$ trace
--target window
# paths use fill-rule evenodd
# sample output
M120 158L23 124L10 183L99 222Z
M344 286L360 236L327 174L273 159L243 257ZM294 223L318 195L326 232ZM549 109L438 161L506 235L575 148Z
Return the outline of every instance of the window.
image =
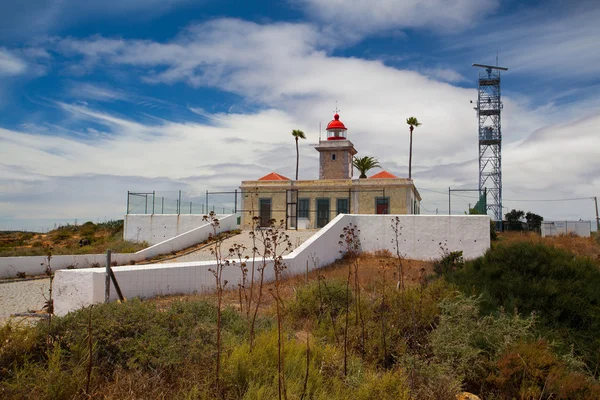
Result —
M375 202L375 213L378 214L389 214L389 197L376 197Z
M331 158L334 162L336 159L336 154L332 154L331 157Z
M337 214L348 214L349 210L348 203L349 205L349 199L345 198L340 198L338 199L337 200Z
M307 198L303 198L298 200L298 215L297 213L298 218L309 218L309 199Z

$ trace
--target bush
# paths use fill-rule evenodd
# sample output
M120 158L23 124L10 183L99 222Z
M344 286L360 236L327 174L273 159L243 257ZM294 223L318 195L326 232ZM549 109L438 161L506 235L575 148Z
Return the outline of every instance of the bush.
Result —
M541 339L536 341L515 343L508 347L496 364L498 370L489 376L488 381L493 384L503 399L521 398L526 399L596 399L600 398L600 384L579 372L569 370L565 362L557 357L552 351L547 341Z
M508 310L517 310L521 313L528 314L535 311L539 316L541 324L547 331L554 330L558 332L566 344L574 343L579 354L584 355L591 369L595 371L600 355L600 338L597 334L600 330L600 270L594 262L586 258L578 257L567 251L545 245L526 242L517 242L508 244L500 244L492 248L482 257L466 263L462 269L445 274L449 280L456 283L466 294L482 294L483 313L491 313L502 307Z
M346 282L339 280L329 280L319 279L301 287L296 292L295 301L289 305L288 310L290 316L295 320L310 318L320 319L331 316L334 318L346 309ZM350 301L352 304L352 290L350 287Z
M462 295L455 298L443 300L440 305L442 312L437 327L429 336L431 348L436 358L442 363L450 366L455 375L465 379L470 389L484 381L491 371L492 367L490 361L495 361L508 345L533 336L534 317L523 318L516 314L507 314L501 311L497 317L489 315L480 318L479 299Z
M455 271L464 265L463 251L454 251L450 252L444 249L442 258L434 263L434 271L439 275L447 274L447 273Z

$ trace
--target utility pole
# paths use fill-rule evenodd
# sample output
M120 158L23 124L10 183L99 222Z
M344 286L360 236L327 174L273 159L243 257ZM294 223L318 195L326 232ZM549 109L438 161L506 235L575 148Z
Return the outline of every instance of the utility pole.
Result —
M597 198L595 195L593 198L595 203L596 213L597 231L599 235L600 233L600 219L599 215Z

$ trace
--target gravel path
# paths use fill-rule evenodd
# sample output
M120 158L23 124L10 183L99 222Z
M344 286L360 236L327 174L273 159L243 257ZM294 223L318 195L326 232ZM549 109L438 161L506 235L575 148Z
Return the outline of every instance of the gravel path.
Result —
M49 287L49 279L39 279L37 280L30 280L6 283L0 283L0 325L4 324L9 318L11 314L32 311L40 311L44 305L45 301L44 294L47 298ZM15 317L16 321L22 319L21 317Z
M247 249L245 254L251 257L253 252L251 250L253 246L252 241L249 235L249 231L242 231L242 233L227 239L222 243L222 250L226 253L231 246L236 243L245 246ZM214 257L211 253L210 246L201 250L182 256L168 260L163 261L160 263L170 263L196 261L210 261L214 260ZM292 244L292 251L317 232L319 230L298 230L300 231L290 230L286 232L290 237L290 241Z

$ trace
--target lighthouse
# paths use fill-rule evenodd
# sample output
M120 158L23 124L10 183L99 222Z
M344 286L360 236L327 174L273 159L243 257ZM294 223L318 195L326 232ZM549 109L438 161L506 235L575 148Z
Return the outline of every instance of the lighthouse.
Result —
M353 175L353 156L357 153L352 142L347 139L347 129L336 111L333 119L328 124L326 129L327 133L327 139L318 141L320 143L314 148L320 153L319 174L319 179L351 179Z

